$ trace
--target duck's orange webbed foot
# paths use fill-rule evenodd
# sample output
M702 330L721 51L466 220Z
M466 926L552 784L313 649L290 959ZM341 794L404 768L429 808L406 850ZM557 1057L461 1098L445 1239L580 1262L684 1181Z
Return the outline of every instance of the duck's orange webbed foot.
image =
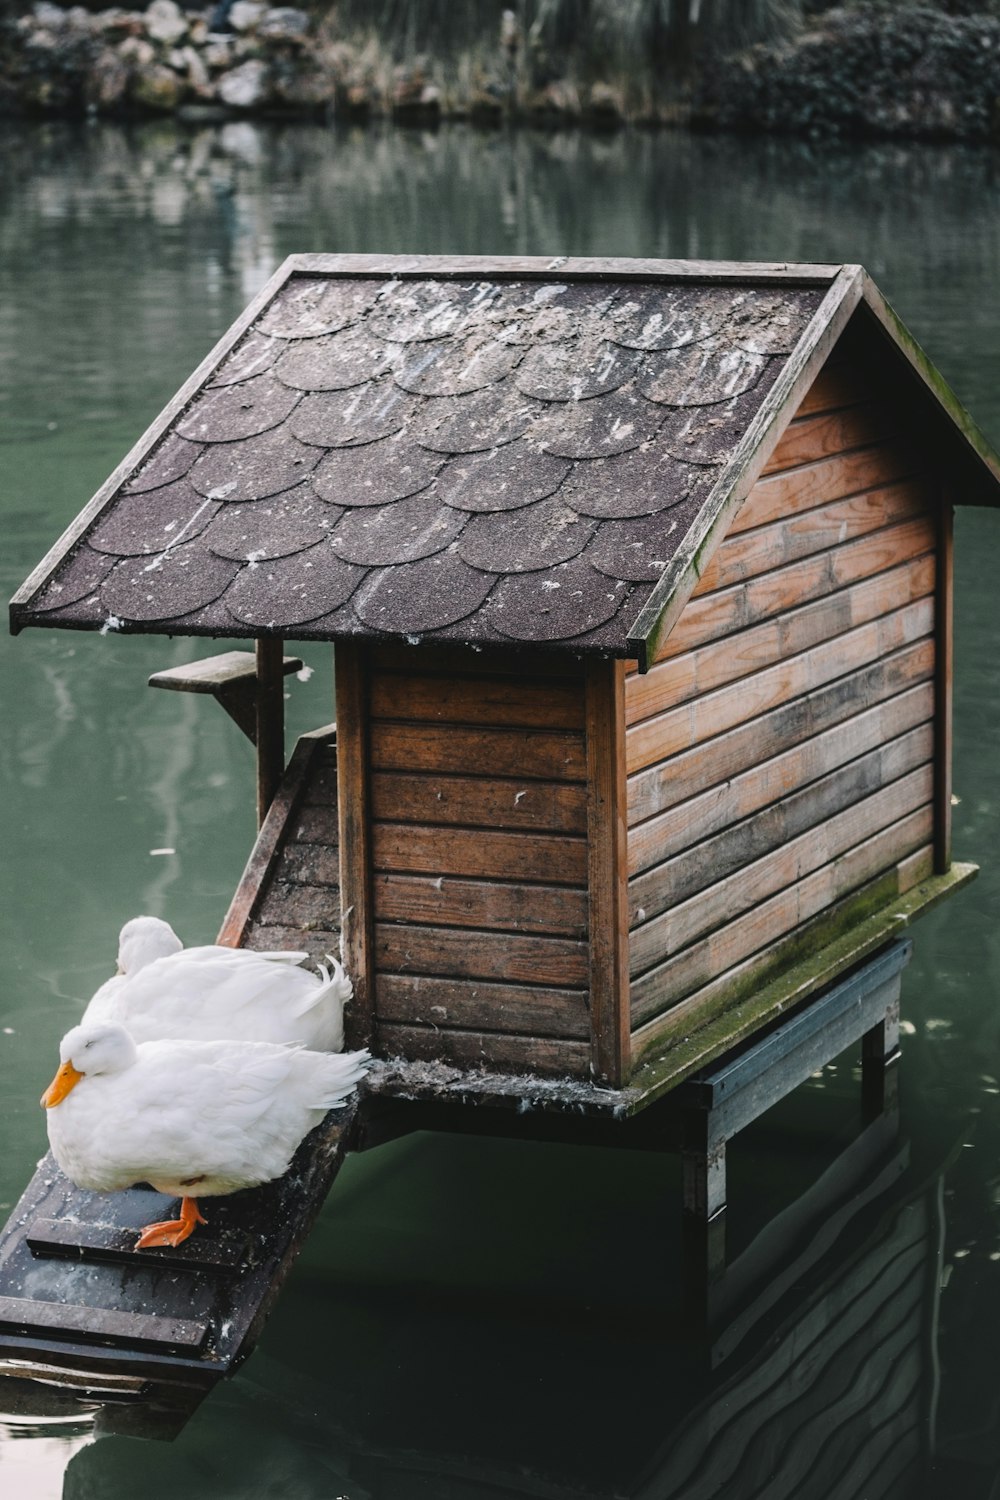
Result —
M135 1245L135 1250L163 1246L176 1247L189 1237L197 1224L208 1223L201 1214L194 1198L184 1197L181 1201L181 1213L177 1220L153 1223L144 1229Z

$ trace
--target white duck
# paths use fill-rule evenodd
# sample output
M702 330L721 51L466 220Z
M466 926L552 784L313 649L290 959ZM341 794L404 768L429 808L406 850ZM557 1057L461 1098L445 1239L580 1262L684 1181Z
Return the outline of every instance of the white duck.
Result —
M64 1037L60 1047L61 1066L43 1097L51 1149L62 1171L82 1189L113 1192L143 1182L182 1199L179 1219L148 1225L135 1248L180 1244L203 1222L196 1200L259 1185L284 1174L302 1138L333 1108L349 1096L371 1062L368 1052L326 1054L295 1047L243 1041L161 1041L138 1045L120 1025L101 1023L77 1026Z
M116 973L95 992L87 1006L82 1019L88 1022L114 1018L114 999L128 977L150 962L161 957L169 956L183 949L183 944L168 922L153 917L141 916L127 922L120 931Z
M341 965L334 958L316 974L297 966L309 955L304 952L262 953L216 945L184 949L170 926L158 919L144 916L133 919L122 928L119 945L119 974L97 990L82 1018L83 1025L99 1021L123 1024L137 1043L171 1039L214 1040L234 1039L276 1043L296 1042L316 1051L341 1051L344 1044L343 1011L354 990Z

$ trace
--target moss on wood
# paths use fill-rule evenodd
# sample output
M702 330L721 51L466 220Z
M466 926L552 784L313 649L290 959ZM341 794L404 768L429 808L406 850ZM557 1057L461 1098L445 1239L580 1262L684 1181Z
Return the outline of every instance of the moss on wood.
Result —
M901 935L911 922L975 877L979 868L971 864L955 864L946 874L930 876L900 897L887 888L896 881L894 872L874 882L793 938L779 951L765 973L754 973L722 999L721 1008L688 1035L671 1035L669 1012L644 1028L648 1038L643 1048L642 1031L634 1037L637 1057L646 1054L630 1083L630 1090L645 1106L718 1056L771 1023ZM778 962L782 971L773 973Z

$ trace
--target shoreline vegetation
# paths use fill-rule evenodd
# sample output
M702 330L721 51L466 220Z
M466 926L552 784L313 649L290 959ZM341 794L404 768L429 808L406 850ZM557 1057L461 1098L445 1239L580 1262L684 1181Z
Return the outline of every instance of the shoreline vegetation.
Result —
M175 0L152 0L145 10L68 8L40 0L25 12L0 0L0 114L129 117L172 115L195 122L250 117L388 119L425 126L444 120L608 128L634 124L833 137L1000 141L1000 16L986 10L959 15L927 4L890 4L869 0L847 7L807 13L799 0L685 0L681 7L648 0L522 0L515 10L476 0L463 5L437 0L345 0L323 8L270 7L259 0L221 0L209 9L185 9Z

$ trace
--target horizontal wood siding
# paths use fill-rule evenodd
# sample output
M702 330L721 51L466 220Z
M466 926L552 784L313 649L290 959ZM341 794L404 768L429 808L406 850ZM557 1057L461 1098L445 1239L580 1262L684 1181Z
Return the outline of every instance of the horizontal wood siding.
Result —
M626 679L631 1010L638 1056L649 1037L688 1033L736 1001L756 978L801 955L801 934L841 914L848 921L867 893L904 891L929 871L934 832L937 531L935 486L877 403L866 399L848 367L839 364L819 378L715 554L650 672Z
M547 665L544 677L500 657L483 665L473 654L422 655L418 663L382 648L371 653L370 719L376 1042L383 1053L476 1066L587 1075L590 1062L587 821L584 681L574 664L557 677Z

